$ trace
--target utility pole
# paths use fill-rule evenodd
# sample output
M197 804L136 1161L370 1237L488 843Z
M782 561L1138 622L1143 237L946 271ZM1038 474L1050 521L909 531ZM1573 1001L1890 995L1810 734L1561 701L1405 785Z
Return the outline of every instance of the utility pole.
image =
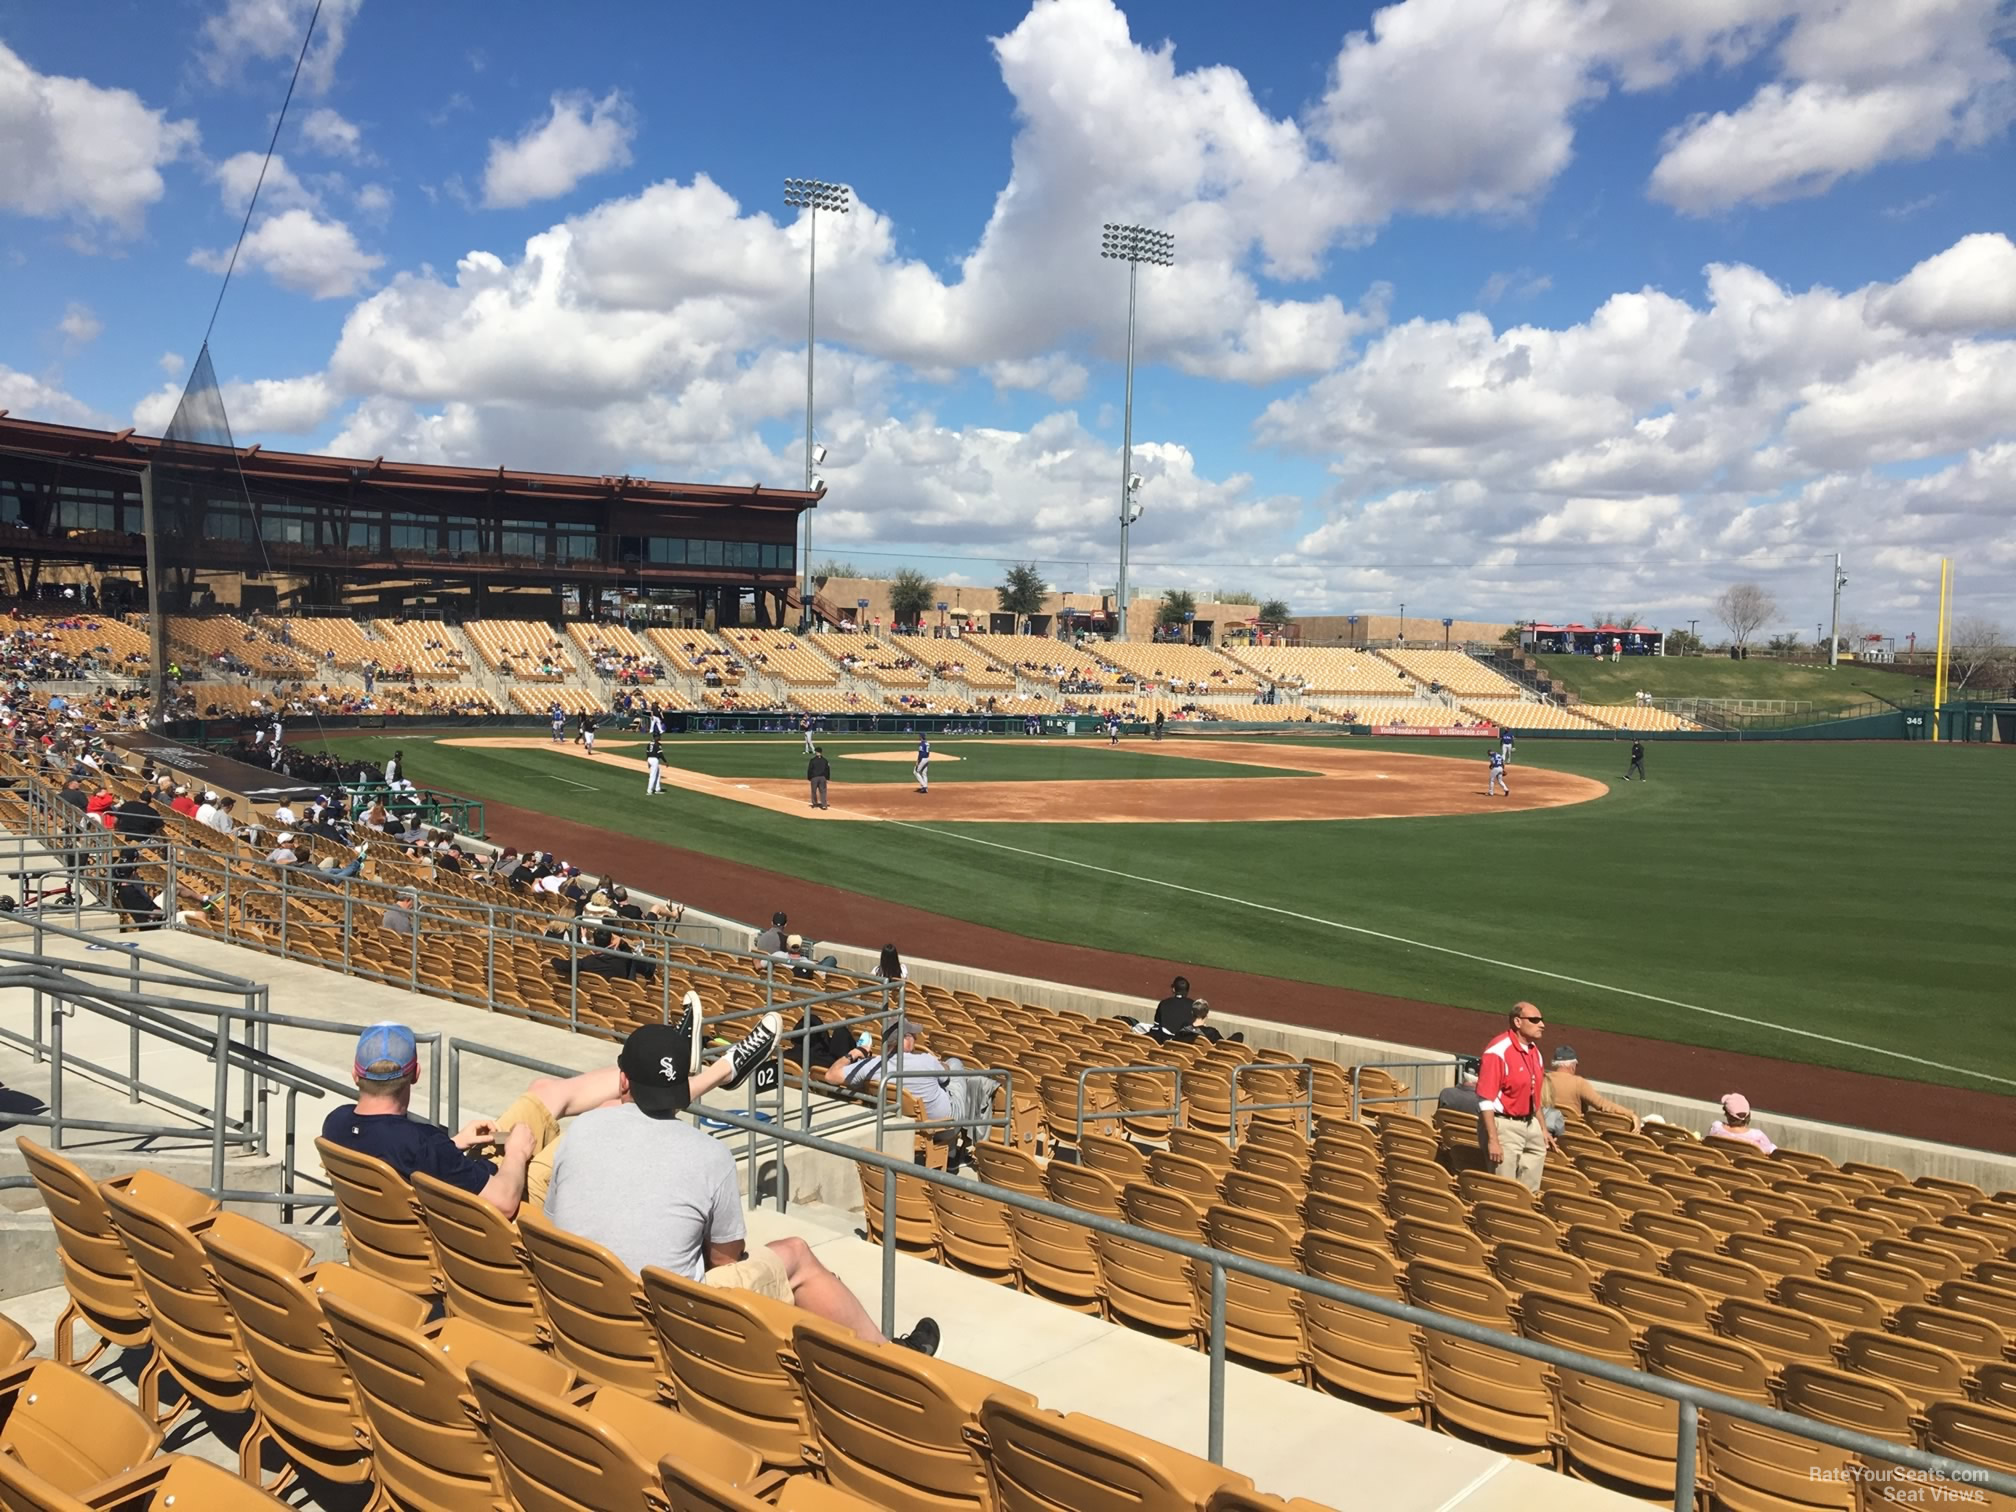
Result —
M1843 572L1841 555L1837 552L1833 556L1832 601L1828 665L1833 668L1838 666L1839 654L1839 611L1841 591L1848 580Z

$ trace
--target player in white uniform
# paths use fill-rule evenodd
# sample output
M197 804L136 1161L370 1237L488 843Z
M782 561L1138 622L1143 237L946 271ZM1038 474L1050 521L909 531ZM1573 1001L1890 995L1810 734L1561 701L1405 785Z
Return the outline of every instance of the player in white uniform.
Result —
M816 753L813 732L814 722L811 715L807 713L801 717L801 730L804 746L804 752L808 757Z
M1509 796L1509 783L1506 779L1504 750L1494 747L1489 754L1490 775L1487 796L1496 795L1502 791L1503 795Z
M661 790L662 760L662 748L659 739L654 735L649 744L646 755L647 769L647 795L658 795Z
M592 755L595 747L596 731L596 717L585 713L580 716L579 725L580 740L586 751Z
M928 794L929 778L929 768L931 752L928 737L920 735L919 745L913 771L918 784L916 791L921 794Z

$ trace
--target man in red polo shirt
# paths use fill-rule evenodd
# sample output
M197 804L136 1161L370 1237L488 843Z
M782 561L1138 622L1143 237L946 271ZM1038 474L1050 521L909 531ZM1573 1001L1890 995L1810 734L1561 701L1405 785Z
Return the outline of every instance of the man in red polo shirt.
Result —
M1480 1101L1480 1134L1485 1153L1499 1175L1518 1180L1536 1192L1541 1182L1546 1154L1554 1142L1542 1119L1544 1068L1539 1043L1544 1031L1545 1018L1534 1004L1520 1001L1508 1016L1510 1027L1484 1047L1477 1091Z

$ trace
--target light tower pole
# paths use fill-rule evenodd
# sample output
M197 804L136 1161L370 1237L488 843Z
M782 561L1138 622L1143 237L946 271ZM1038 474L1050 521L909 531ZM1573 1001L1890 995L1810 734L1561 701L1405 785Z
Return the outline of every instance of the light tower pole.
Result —
M1832 598L1828 665L1832 668L1838 666L1839 654L1839 608L1841 592L1848 579L1842 569L1842 556L1837 552L1833 557Z
M816 240L817 214L822 210L844 214L849 213L851 194L847 186L817 180L789 178L785 179L784 204L808 211L808 258L807 385L805 424L805 487L808 492L815 487L814 394L814 374L816 335ZM801 511L802 549L801 620L809 628L813 615L812 603L811 510Z
M1128 303L1120 503L1120 545L1117 602L1119 639L1128 639L1128 548L1130 527L1139 513L1137 498L1139 483L1133 471L1131 432L1134 368L1134 345L1138 267L1144 262L1165 267L1173 264L1173 234L1141 226L1106 223L1102 230L1101 256L1128 263Z

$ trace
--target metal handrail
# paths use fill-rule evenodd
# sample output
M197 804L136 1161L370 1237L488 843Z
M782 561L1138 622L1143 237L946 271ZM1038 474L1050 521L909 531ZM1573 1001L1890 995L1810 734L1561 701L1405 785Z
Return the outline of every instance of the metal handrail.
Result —
M1238 1064L1229 1072L1229 1146L1237 1149L1242 1106L1239 1096L1239 1079L1242 1074L1257 1072L1301 1072L1305 1092L1301 1098L1282 1103L1249 1103L1242 1105L1248 1114L1275 1111L1300 1111L1305 1137L1314 1138L1314 1092L1315 1066L1309 1062L1287 1062L1255 1061Z
M1112 1118L1123 1123L1126 1115L1133 1114L1143 1117L1169 1117L1173 1121L1182 1118L1182 1067L1174 1065L1130 1065L1126 1066L1097 1066L1080 1069L1076 1078L1075 1140L1082 1142L1086 1120L1086 1096L1088 1079L1094 1076L1126 1074L1171 1072L1174 1076L1174 1104L1171 1108L1125 1109L1116 1111ZM1096 1121L1107 1121L1103 1114Z
M1449 1072L1453 1082L1458 1078L1464 1057L1449 1056L1431 1060L1371 1063L1359 1069L1370 1069L1389 1074L1396 1071L1445 1070ZM1358 1119L1361 1108L1393 1102L1413 1103L1426 1100L1431 1094L1412 1093L1401 1097L1371 1099L1360 1097L1358 1076L1354 1075L1349 1078L1349 1093L1348 1116L1354 1120Z

